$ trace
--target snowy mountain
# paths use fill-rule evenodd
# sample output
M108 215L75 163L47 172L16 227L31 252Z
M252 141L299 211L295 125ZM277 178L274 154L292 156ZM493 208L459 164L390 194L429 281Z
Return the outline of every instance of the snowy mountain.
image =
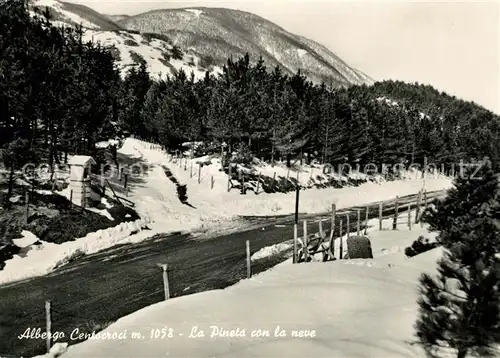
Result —
M275 24L254 14L240 11L218 8L202 8L157 10L133 16L101 14L86 6L54 0L34 0L34 5L40 8L48 7L56 24L73 26L80 24L85 28L85 40L99 41L116 49L116 58L124 74L131 67L144 60L153 76L172 74L182 68L188 73L194 72L196 78L202 77L207 70L211 72L220 72L228 57L238 58L248 52L255 61L261 55L269 67L280 66L287 74L294 74L299 70L311 80L338 86L353 84L372 83L373 79L351 67L325 47L311 40L288 32ZM174 44L182 50L182 58L175 59L172 52Z
M108 18L115 22L125 19L131 16L129 15L112 15L110 14L105 16L109 17Z
M153 77L172 75L181 69L188 73L194 72L196 79L204 77L206 69L212 72L218 72L222 69L214 65L209 69L202 66L199 58L188 53L183 53L181 59L173 54L173 44L164 36L148 33L139 33L126 30L107 16L99 13L86 6L54 0L34 0L33 6L41 10L48 8L52 18L52 23L57 26L74 26L81 25L84 30L84 40L98 42L113 49L113 53L122 74L126 74L130 67L138 65L142 62L146 62L148 70Z
M104 31L116 31L123 30L123 28L112 20L88 7L83 5L72 3L62 2L55 0L34 0L32 5L43 10L48 7L50 12L53 17L53 21L60 25L64 24L73 26L81 24L84 28L88 29Z
M164 34L170 38L183 49L188 49L206 62L217 64L224 64L229 54L238 57L242 56L247 52L261 55L270 66L281 65L288 73L294 73L299 69L311 79L337 85L359 84L369 82L369 78L362 73L351 68L343 61L325 47L315 42L300 36L290 33L270 21L251 13L221 8L200 8L156 10L123 19L117 22L126 29Z

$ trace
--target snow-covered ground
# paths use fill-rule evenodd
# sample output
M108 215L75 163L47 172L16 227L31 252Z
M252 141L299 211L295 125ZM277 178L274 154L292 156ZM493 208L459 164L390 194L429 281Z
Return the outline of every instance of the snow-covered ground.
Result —
M242 230L248 223L238 218L239 215L256 216L267 216L293 214L295 206L295 193L281 194L271 194L261 193L257 195L250 191L246 196L241 195L238 190L227 191L227 175L219 170L220 162L214 159L212 165L202 167L202 182L198 185L197 170L193 170L194 174L191 178L190 159L187 163L187 170L158 149L153 149L136 139L127 139L119 152L133 158L141 158L154 166L140 178L145 181L137 185L130 184L131 189L128 198L136 203L135 209L143 220L134 229L126 227L104 233L90 234L86 237L59 245L47 243L34 247L23 256L15 255L13 259L7 261L4 269L0 271L0 284L47 274L65 262L76 256L94 253L118 244L129 243L138 243L161 233L170 233L179 231L190 232L199 237L206 237ZM367 183L358 187L311 189L301 191L299 208L301 213L324 213L330 210L332 203L336 203L337 209L379 201L416 193L422 188L423 181L410 175L410 179L394 182ZM162 165L168 167L179 182L187 185L188 201L193 207L182 204L178 198L175 184L170 181L163 172ZM441 177L426 178L427 191L446 189L452 185L449 179ZM278 166L263 165L259 170L268 175L287 176L288 169ZM300 183L307 183L312 175L307 170L322 171L310 168L299 174ZM69 196L69 188L59 194ZM211 176L216 180L211 190ZM142 231L139 227L152 229ZM200 160L193 158L193 164Z
M67 22L81 25L86 28L93 29L97 29L98 27L97 25L90 22L85 19L86 18L81 17L73 12L65 10L63 5L61 2L54 0L36 0L34 3L35 6L38 6L44 9L46 7L52 8L61 18L61 20L54 22L57 24L63 24L67 26Z
M84 35L84 39L88 41L99 42L106 46L114 46L118 52L120 58L116 61L121 71L122 75L126 75L129 68L137 66L136 55L141 56L146 62L148 72L152 78L163 78L174 75L174 71L182 70L189 75L193 72L196 79L202 79L205 75L205 70L198 66L199 62L199 58L194 55L188 55L184 56L183 60L169 59L165 57L171 55L172 46L166 42L158 39L146 40L145 36L124 31L119 32L105 31L98 31L87 29ZM212 73L218 73L222 72L221 67L215 67ZM192 61L192 65L188 64Z
M409 245L421 235L426 235L426 228L418 225L409 230L402 226L398 231L378 231L378 227L369 231L375 259L369 260L344 260L325 263L292 264L289 260L268 271L223 290L217 290L173 299L150 306L121 319L90 340L70 347L64 357L180 357L423 357L423 353L418 346L409 343L415 340L413 328L417 310L417 279L423 271L434 273L436 260L442 255L439 248L407 260L401 248ZM122 334L126 339L112 339L113 335ZM390 226L390 220L386 220L383 226Z
M148 227L148 223L141 219L134 222L130 222L122 223L117 226L104 230L100 230L94 233L90 233L82 238L60 244L51 243L40 240L29 231L22 231L23 238L14 241L14 243L20 247L27 249L22 255L15 255L12 259L5 261L5 265L4 269L0 271L0 285L12 282L44 275L49 273L73 259L87 254L91 254L119 244L132 243L137 243L143 241L151 236L151 231L147 230L142 230ZM39 245L32 245L39 240Z

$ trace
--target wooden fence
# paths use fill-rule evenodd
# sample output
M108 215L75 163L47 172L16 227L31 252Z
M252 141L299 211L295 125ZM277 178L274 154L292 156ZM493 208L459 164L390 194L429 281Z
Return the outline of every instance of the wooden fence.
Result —
M344 234L349 238L351 234L355 232L356 236L367 235L368 223L370 219L378 217L379 226L379 230L383 230L383 220L392 217L392 230L397 230L400 225L405 224L410 231L413 225L418 224L422 225L421 218L429 204L435 201L444 192L435 192L429 193L422 189L417 195L410 198L401 198L397 197L391 202L387 202L348 211L337 211L335 203L332 206L330 219L320 219L318 222L318 230L312 233L308 233L308 220L303 220L302 225L294 224L294 246L293 263L313 261L316 254L322 254L323 261L330 261L336 259L335 251L335 240L344 236ZM338 259L342 259L343 251L343 240L340 240ZM407 212L407 216L402 220L399 215L404 212ZM302 234L300 237L298 231L300 226L302 226ZM330 226L328 230L325 230L325 224ZM416 214L411 215L414 209Z

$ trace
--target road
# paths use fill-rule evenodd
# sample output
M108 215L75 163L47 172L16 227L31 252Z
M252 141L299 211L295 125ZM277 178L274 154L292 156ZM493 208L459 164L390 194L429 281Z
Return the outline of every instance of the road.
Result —
M0 287L0 357L32 356L45 353L45 341L41 339L17 339L28 328L45 330L45 300L52 300L52 332L64 332L67 338L75 328L89 332L100 329L124 316L163 299L162 273L157 264L168 263L171 296L176 297L214 289L223 289L246 277L245 242L249 239L252 254L265 247L292 239L294 215L277 218L246 218L255 226L260 228L204 240L194 238L187 234L159 235L143 243L122 245L88 256L67 265L48 275L5 286ZM309 218L308 233L318 232L318 218L329 218L325 215L301 215L300 219ZM253 273L259 273L277 264L280 259L259 262L252 266ZM387 217L394 213L394 205L387 202L382 216ZM378 205L373 203L369 212L369 218L378 217ZM351 232L356 230L356 212L350 216ZM415 201L416 195L399 198L402 204ZM324 226L325 230L331 229L327 219ZM343 231L345 234L345 215L343 215Z

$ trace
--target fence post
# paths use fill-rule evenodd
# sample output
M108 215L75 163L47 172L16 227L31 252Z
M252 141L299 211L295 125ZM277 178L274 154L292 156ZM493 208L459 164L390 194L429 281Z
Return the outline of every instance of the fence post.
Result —
M295 224L298 224L299 210L299 204L300 188L298 185L296 188L295 206Z
M408 206L408 227L411 232L412 221L411 218L411 203L409 203Z
M246 254L247 272L247 278L251 278L251 264L250 247L250 241L248 240L246 240Z
M128 174L125 174L124 177L124 188L127 189L128 179Z
M25 206L26 204L25 211L25 220L26 224L28 224L29 210L29 193L27 190L25 193Z
M423 191L424 201L424 209L422 215L421 213L421 217L423 214L426 210L428 205L427 194L426 190ZM422 218L419 219L419 220L421 227L423 227L423 223Z
M46 323L46 341L47 353L49 353L51 348L51 301L46 299L45 303Z
M273 189L276 184L276 172L274 172L273 177L272 188L273 186Z
M211 176L211 191L213 189L214 185L214 179L212 174Z
M336 213L336 204L332 204L332 208L331 225L331 233L330 237L333 238L335 229Z
M228 193L231 189L231 183L232 173L231 166L229 163L228 174L228 184L227 182Z
M290 172L290 168L288 168L287 175L286 179L287 179L288 182Z
M418 194L417 195L416 211L415 218L415 223L416 225L419 221L421 206L421 202L422 190L419 190Z
M379 231L382 231L383 229L382 221L383 207L383 203L379 203Z
M294 225L294 237L293 258L293 262L294 264L297 263L297 256L298 252L297 248L298 240L298 228L296 222Z
M193 176L193 163L191 159L190 164L190 178L194 177Z
M319 225L319 234L322 239L325 237L323 229L323 219L321 218L318 223Z
M202 183L201 182L201 163L197 163L199 164L198 177L198 184Z
M303 238L304 244L304 249L305 261L307 264L309 256L308 248L307 229L307 220L304 220L303 223L303 230L304 240Z
M259 172L257 183L256 192L256 194L258 194L259 188L261 177L261 173Z
M343 257L343 245L342 224L342 220L340 220L339 223L339 235L340 239L339 248L339 259L342 259Z
M357 209L357 236L360 236L360 209Z
M187 157L184 157L184 171L187 171Z
M165 300L168 300L170 297L169 285L168 278L168 264L158 264L158 266L162 268L163 278L164 292Z
M393 230L397 230L397 223L398 215L399 205L399 201L398 203L399 198L400 197L396 196L395 209L393 220Z
M348 212L346 215L347 222L346 220L346 222L347 228L346 226L346 231L347 239L349 239L350 235L350 217Z
M72 203L73 195L73 191L71 188L70 193L70 202L72 205L73 201Z
M367 206L366 208L365 223L364 235L367 235L368 222L369 218L369 207Z

